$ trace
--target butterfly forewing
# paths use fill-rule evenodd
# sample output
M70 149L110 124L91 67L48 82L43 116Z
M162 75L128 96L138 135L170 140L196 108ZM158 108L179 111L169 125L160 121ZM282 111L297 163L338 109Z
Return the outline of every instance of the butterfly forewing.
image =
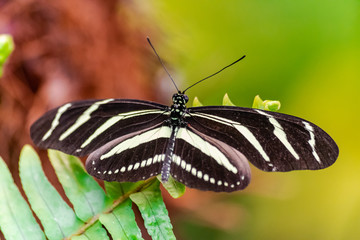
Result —
M334 163L338 155L338 148L334 141L321 129L315 125L300 118L284 114L254 109L224 106L220 107L214 106L203 107L189 108L189 113L186 118L187 123L204 134L205 134L228 144L246 156L247 159L260 169L266 171L286 171L306 169L319 169L327 167Z
M106 99L104 100L88 100L69 103L52 110L48 112L44 115L31 126L31 136L35 144L40 147L60 150L66 153L81 156L87 155L109 142L124 135L142 130L163 122L169 117L165 114L166 106L146 101L132 100Z

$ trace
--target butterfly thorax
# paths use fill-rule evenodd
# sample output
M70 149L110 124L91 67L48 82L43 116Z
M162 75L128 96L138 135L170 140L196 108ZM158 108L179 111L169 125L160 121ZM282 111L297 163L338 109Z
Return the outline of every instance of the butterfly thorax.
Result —
M175 93L172 98L173 102L172 106L170 108L170 119L169 119L172 126L179 126L183 124L183 116L186 111L186 104L188 101L188 96L182 93Z

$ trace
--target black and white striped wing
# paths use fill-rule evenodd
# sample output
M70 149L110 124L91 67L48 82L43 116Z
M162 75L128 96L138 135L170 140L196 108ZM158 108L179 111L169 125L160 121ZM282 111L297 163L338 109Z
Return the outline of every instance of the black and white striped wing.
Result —
M201 190L224 191L228 192L242 189L246 187L250 181L250 169L246 158L240 152L226 144L203 134L197 131L190 126L177 127L177 132L175 140L175 146L171 162L170 173L175 179L183 183L189 187L196 188ZM146 179L153 176L160 174L165 160L168 144L171 139L172 128L166 122L150 128L127 134L108 143L98 149L89 156L86 162L86 168L89 173L97 178L108 181L129 181L133 182Z
M171 128L165 124L159 124L136 132L132 132L111 141L90 154L86 161L86 169L88 173L97 178L108 181L129 182L134 182L146 179L161 173L161 169L165 158L165 154L171 132Z
M104 100L87 100L68 103L50 111L45 114L32 125L30 131L32 139L37 146L41 148L57 149L66 153L78 156L86 156L107 143L126 135L138 132L164 122L168 117L165 112L167 107L163 105L146 101L119 99L106 99Z
M249 184L251 176L249 164L246 157L235 148L226 143L219 140L206 133L199 131L190 124L185 127L182 127L178 130L172 162L171 170L171 174L176 180L185 184L186 186L202 190L221 192L230 192L243 189Z
M93 176L108 181L139 181L163 173L167 154L172 154L170 158L171 164L169 171L172 176L189 187L205 190L229 192L245 188L250 183L250 169L248 160L261 170L268 171L286 171L306 169L319 169L327 167L334 163L338 155L338 148L334 141L322 129L307 121L290 115L240 107L213 106L190 108L182 117L185 124L171 125L169 110L166 106L146 101L132 100L108 99L104 100L94 100L69 103L48 112L31 126L31 136L35 144L43 148L57 149L70 154L81 156L90 154L86 162L86 169Z
M309 169L315 170L325 168L333 164L337 158L339 151L337 145L329 135L316 125L300 118L284 114L254 109L237 107L223 106L208 106L202 107L189 108L185 120L191 127L202 134L217 140L221 144L225 144L235 149L242 154L253 164L258 168L265 171L285 171ZM228 159L234 162L239 160L233 159Z

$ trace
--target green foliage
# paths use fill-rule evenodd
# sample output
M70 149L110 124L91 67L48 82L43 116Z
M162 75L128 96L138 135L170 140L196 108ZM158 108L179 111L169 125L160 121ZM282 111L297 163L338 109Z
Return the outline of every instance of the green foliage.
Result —
M277 111L279 110L281 106L280 101L274 100L262 100L259 95L256 95L253 102L252 108L271 111ZM223 98L222 105L225 106L236 106L230 99L230 98L227 93L226 93ZM195 97L193 101L193 107L203 106L197 97Z
M225 106L235 106L235 104L233 104L229 97L227 93L226 93L223 98L223 102L222 105Z
M105 208L111 205L110 198L106 196L103 190L93 178L87 174L80 160L73 156L67 155L61 152L53 150L48 150L49 158L59 180L66 194L73 206L77 216L84 222L88 221L93 216L101 212Z
M72 207L67 204L45 176L38 155L30 146L26 145L20 154L19 169L22 187L31 206L28 205L18 190L4 161L0 157L0 191L3 195L0 199L0 229L7 240L18 239L74 239L79 240L88 239L109 239L107 232L111 234L112 239L142 239L141 232L135 220L135 215L132 208L132 201L136 203L143 217L148 233L155 239L175 239L169 217L164 203L161 194L159 181L155 178L133 183L105 182L106 193L93 178L87 174L82 163L78 158L53 150L49 150L49 158L67 197L71 203ZM44 228L43 232L32 214L31 210L35 213ZM178 191L174 196L180 196L182 191Z
M170 175L168 180L166 183L162 183L163 186L173 198L178 198L182 196L185 192L186 188L185 185L177 181ZM158 180L161 181L161 175L158 175Z
M172 226L170 222L169 216L163 201L159 187L160 182L156 181L150 185L147 189L137 193L130 195L131 200L136 203L139 209L144 220L145 226L149 234L155 239L166 239L170 240L172 239L176 239L172 231Z
M62 239L74 233L82 224L81 220L76 216L74 212L65 202L60 195L47 179L42 169L40 160L36 153L31 147L27 145L23 149L20 155L19 168L19 172L23 188L30 203L31 207L41 221L45 231L46 236L50 239Z
M196 97L195 96L192 104L192 107L196 107L203 106L203 104L199 101L200 100Z
M7 59L14 49L14 44L11 36L6 34L1 34L0 37L0 77L2 76L3 70L3 66L5 63Z
M143 239L141 236L141 232L135 221L135 217L134 213L132 209L132 202L129 198L116 207L112 212L105 214L100 215L100 221L103 225L107 227L107 229L111 234L114 239Z
M257 96L255 96L252 107L255 108L263 110L273 111L277 111L279 110L281 106L280 101L274 100L262 100L258 94Z
M6 239L45 239L45 235L44 235L32 214L32 213L26 202L22 197L14 182L8 169L5 163L0 156L0 190L1 194L0 201L0 227Z

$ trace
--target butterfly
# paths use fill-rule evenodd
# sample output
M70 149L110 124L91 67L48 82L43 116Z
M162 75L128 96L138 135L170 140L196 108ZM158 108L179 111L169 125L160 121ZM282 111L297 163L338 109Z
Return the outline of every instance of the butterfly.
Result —
M185 93L188 89L241 60L244 56L213 74L201 80L182 91L178 90L172 97L172 105L168 106L153 102L133 99L110 99L77 101L68 103L47 112L32 125L30 130L32 140L38 147L55 149L77 156L87 156L86 169L92 176L106 181L133 182L147 179L160 174L162 182L166 182L170 176L189 187L204 190L220 192L230 192L243 189L249 184L251 176L249 162L263 171L283 172L295 170L313 170L325 168L333 164L338 156L339 150L333 139L322 129L309 121L290 115L263 110L231 106L215 106L185 107L189 99ZM176 87L174 82L148 38L149 43Z

